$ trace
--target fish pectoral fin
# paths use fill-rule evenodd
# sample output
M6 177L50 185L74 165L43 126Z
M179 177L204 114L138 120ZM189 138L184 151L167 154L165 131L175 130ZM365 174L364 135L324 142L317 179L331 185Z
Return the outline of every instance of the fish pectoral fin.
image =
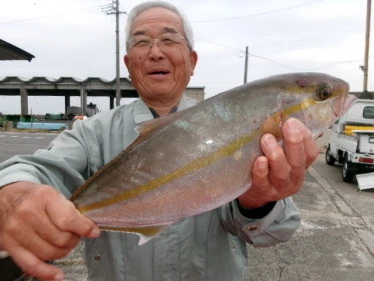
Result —
M156 236L157 235L166 229L170 225L159 225L161 226L140 227L128 227L124 228L118 227L100 227L102 230L123 232L136 234L141 237L140 238L138 244L138 245L142 245L146 243Z
M261 130L263 134L268 133L274 135L274 136L279 142L283 137L282 131L281 129L282 121L280 117L278 116L269 116L263 123L261 127Z

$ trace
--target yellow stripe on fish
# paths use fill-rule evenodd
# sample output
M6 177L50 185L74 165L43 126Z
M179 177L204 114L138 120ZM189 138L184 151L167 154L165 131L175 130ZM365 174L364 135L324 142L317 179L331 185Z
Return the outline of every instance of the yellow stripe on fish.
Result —
M127 200L139 195L147 192L173 181L186 175L193 172L206 167L212 164L225 157L232 155L239 149L249 143L260 131L256 130L250 135L241 138L237 140L209 155L195 160L185 165L181 168L172 173L158 178L150 181L150 182L133 190L126 191L121 194L109 199L104 200L101 202L90 204L86 206L80 207L78 210L83 213L99 208L102 208L114 204L123 200Z
M86 205L78 208L79 211L83 213L96 209L106 207L124 200L127 200L150 191L180 178L188 174L209 166L214 163L225 157L232 156L237 151L248 144L255 138L266 133L271 133L275 135L280 134L279 124L282 124L283 120L289 116L317 103L313 98L305 100L301 103L285 109L280 113L275 114L269 117L259 129L253 131L248 135L240 138L211 154L207 156L199 158L185 165L172 173L157 178L144 185L138 187L132 190L126 191L112 198L103 200L103 201ZM270 126L266 126L267 122L271 123Z

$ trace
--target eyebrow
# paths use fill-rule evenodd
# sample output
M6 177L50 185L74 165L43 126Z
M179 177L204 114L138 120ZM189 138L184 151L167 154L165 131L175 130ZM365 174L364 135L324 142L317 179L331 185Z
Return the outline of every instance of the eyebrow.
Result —
M164 27L163 29L163 33L179 33L175 28L169 27ZM132 35L133 36L143 35L147 35L147 31L145 30L137 30L139 31L135 31Z
M164 31L170 33L180 33L174 28L168 27L164 27Z
M138 30L140 31L136 31L136 32L132 34L132 36L145 35L146 35L146 31Z

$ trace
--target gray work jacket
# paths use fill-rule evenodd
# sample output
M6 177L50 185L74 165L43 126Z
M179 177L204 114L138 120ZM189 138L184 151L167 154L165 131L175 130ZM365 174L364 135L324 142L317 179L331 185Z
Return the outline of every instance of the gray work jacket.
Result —
M241 214L235 201L209 212L179 221L144 245L138 246L138 237L133 234L103 231L98 239L86 239L86 261L90 281L174 281L178 280L189 281L205 280L214 281L228 281L245 280L247 272L247 242L256 247L271 246L289 239L300 224L300 213L290 197L277 202L271 212L262 219L248 219ZM46 149L38 150L31 156L16 156L0 164L0 186L17 181L28 181L51 185L59 190L67 197L88 178L117 155L137 138L136 125L154 118L143 101L140 99L130 104L118 107L110 111L101 113L83 121L76 121L72 129L62 132ZM182 110L194 104L184 96L177 110Z

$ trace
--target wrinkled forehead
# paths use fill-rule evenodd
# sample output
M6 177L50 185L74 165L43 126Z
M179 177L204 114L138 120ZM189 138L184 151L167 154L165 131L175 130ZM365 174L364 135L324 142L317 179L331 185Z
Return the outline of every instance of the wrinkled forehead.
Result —
M150 35L155 34L157 35L168 32L184 34L183 30L183 26L181 18L174 12L164 8L157 7L148 9L140 13L134 20L130 31L130 35L136 35L143 34Z

